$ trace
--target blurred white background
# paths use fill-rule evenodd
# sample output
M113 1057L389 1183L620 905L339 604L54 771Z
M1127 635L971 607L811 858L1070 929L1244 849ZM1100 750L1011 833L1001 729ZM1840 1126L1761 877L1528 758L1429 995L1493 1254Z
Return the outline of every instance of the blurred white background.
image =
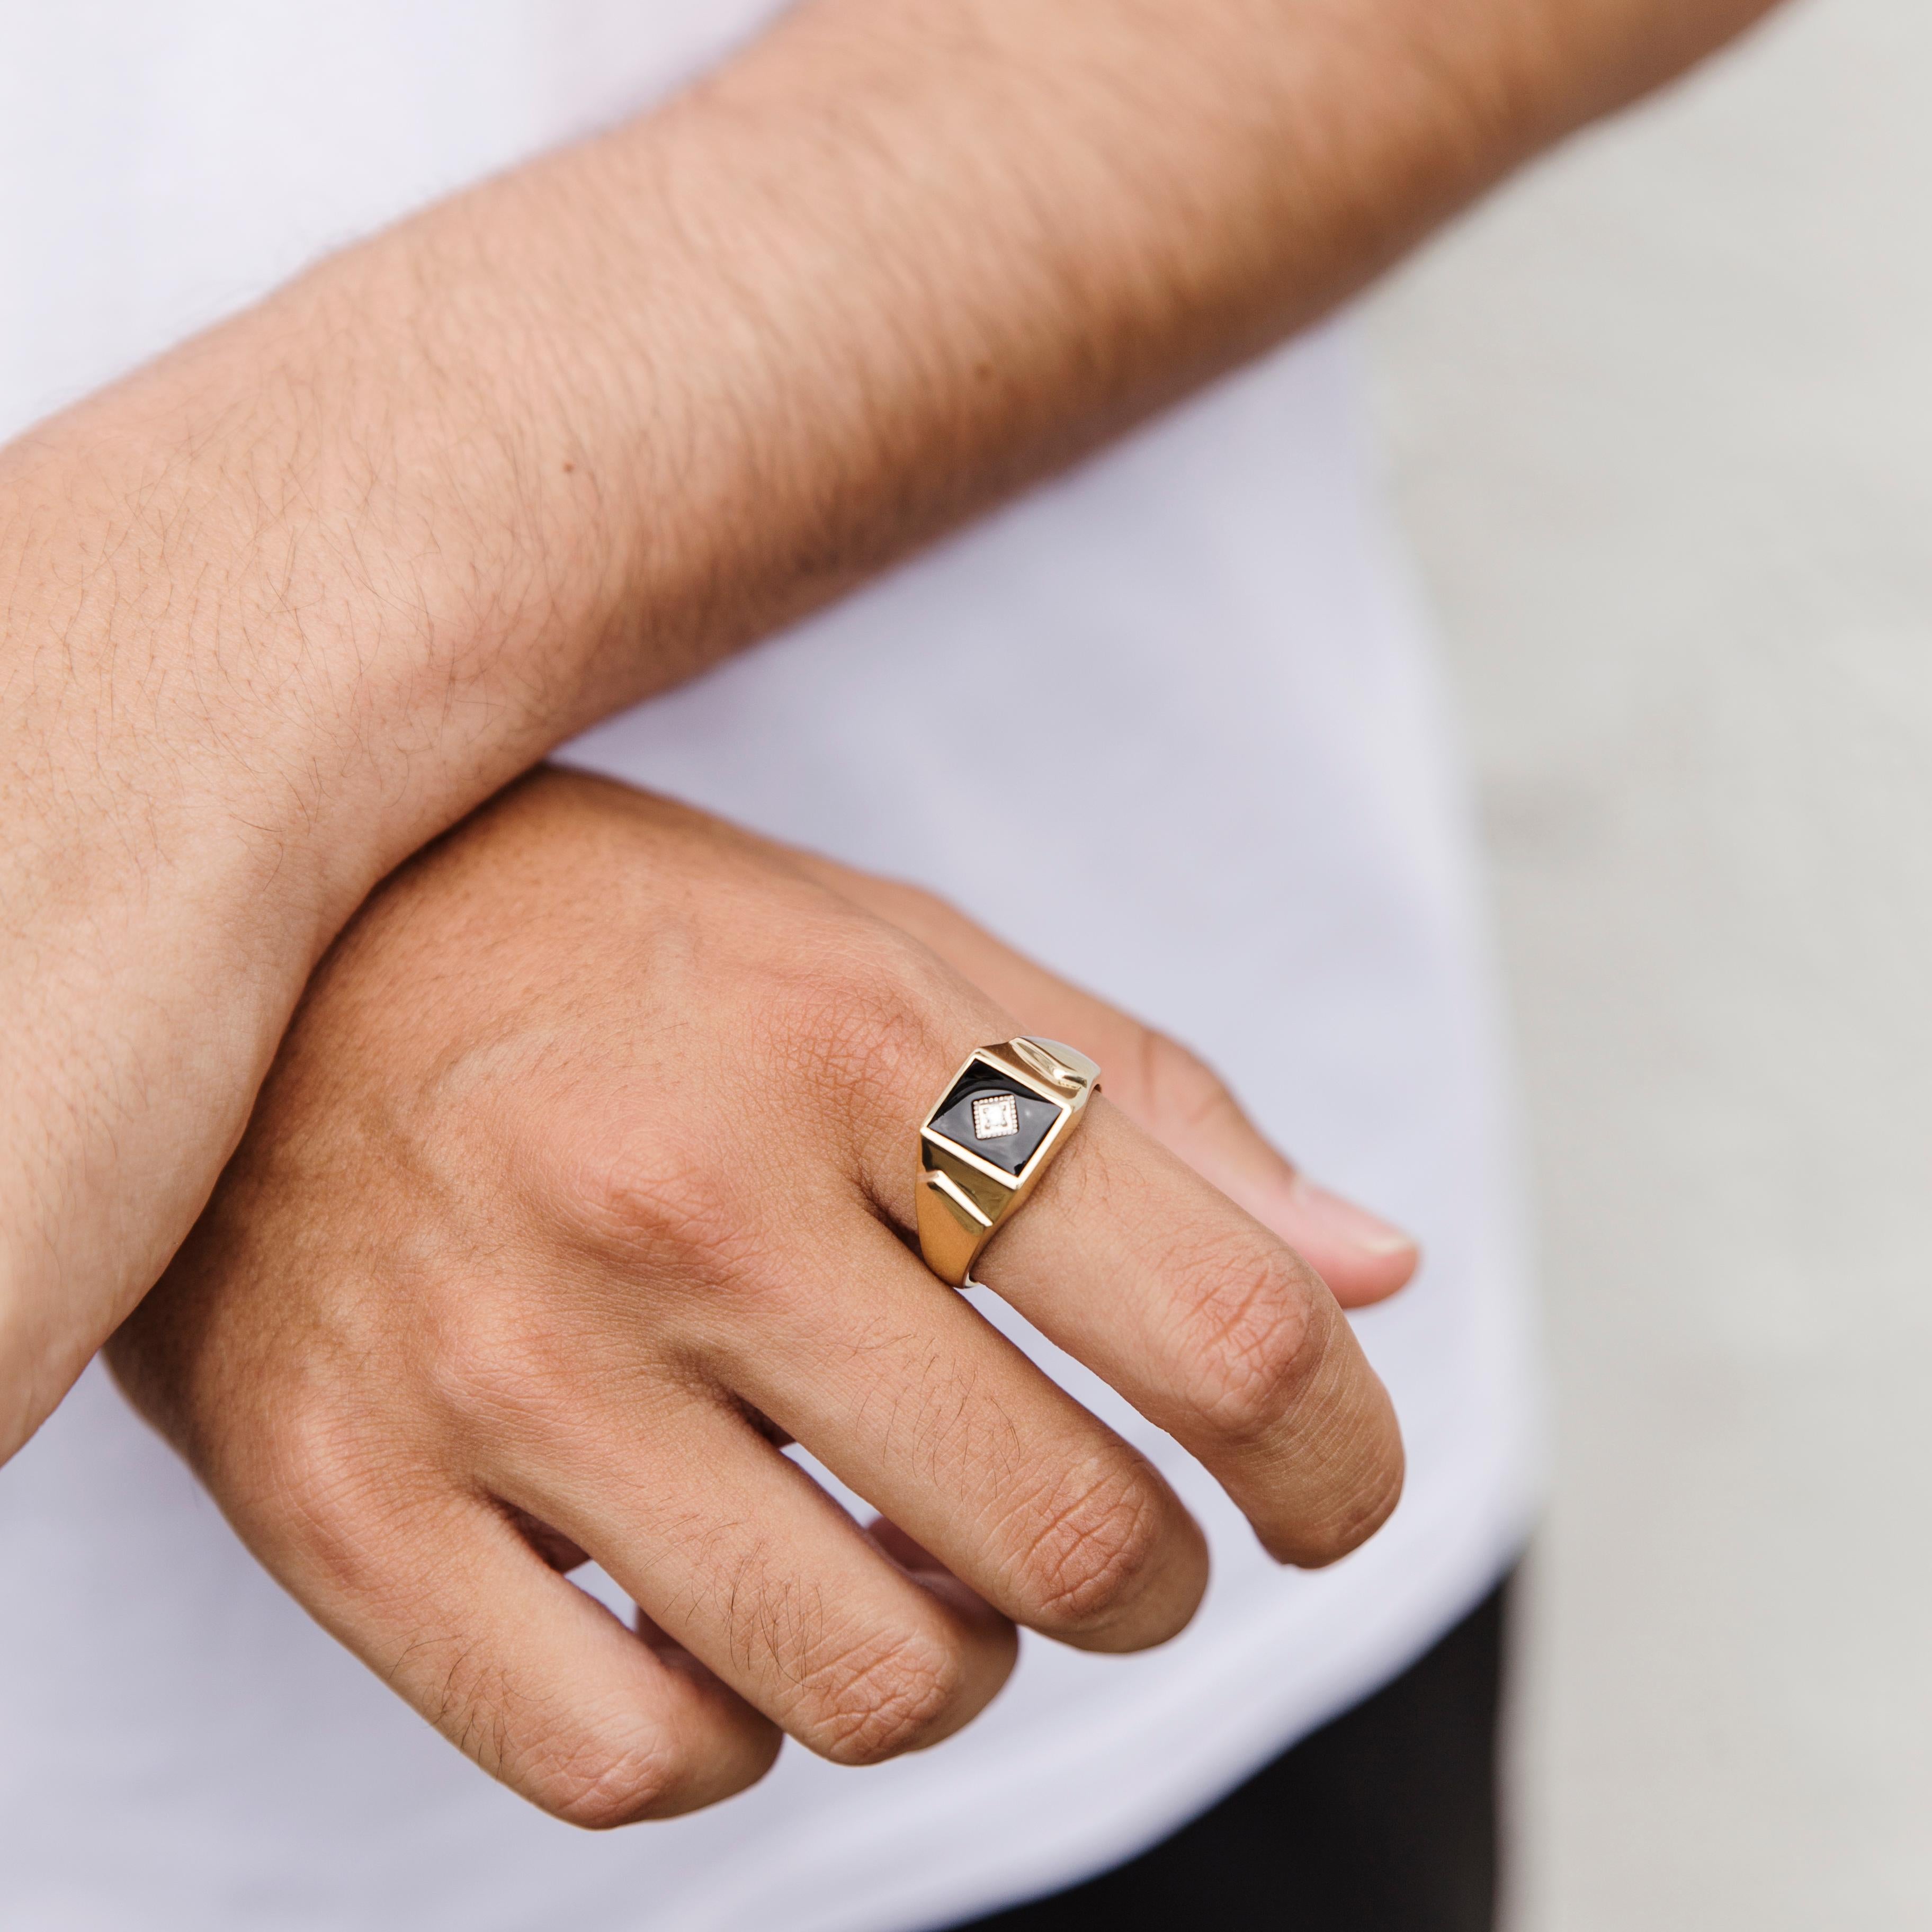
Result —
M1372 304L1373 339L1395 485L1452 654L1485 803L1525 1074L1558 1409L1556 1499L1528 1593L1516 1736L1518 1932L1853 1932L1932 1927L1932 8L1924 0L1811 0L1670 98L1571 148L1441 242Z

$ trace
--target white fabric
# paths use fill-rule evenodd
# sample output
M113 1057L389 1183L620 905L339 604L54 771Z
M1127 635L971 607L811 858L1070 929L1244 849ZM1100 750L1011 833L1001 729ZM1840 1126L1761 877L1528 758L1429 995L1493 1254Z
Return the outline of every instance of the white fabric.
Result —
M1418 1284L1358 1324L1402 1414L1412 1474L1400 1511L1364 1552L1320 1576L1276 1570L1199 1469L1076 1366L1022 1335L1057 1376L1157 1458L1210 1530L1216 1570L1207 1607L1180 1640L1137 1659L1090 1658L1029 1640L1016 1679L982 1721L943 1748L866 1773L832 1769L793 1748L757 1790L699 1817L593 1839L548 1821L477 1774L280 1594L96 1370L0 1482L0 1922L44 1932L198 1932L304 1928L912 1932L1068 1880L1131 1853L1409 1660L1493 1582L1524 1532L1534 1480L1534 1402L1498 1121L1487 964L1438 698L1365 474L1348 346L1331 331L1274 358L795 633L582 740L572 755L858 862L928 881L1030 950L1196 1044L1223 1070L1263 1125L1315 1172L1416 1229L1430 1256ZM756 0L599 5L359 0L326 8L194 0L0 4L0 430L9 432L268 285L331 242L659 90L768 10ZM985 726L962 734L984 803L969 828L928 788L930 722L962 704ZM1077 770L1042 770L998 727L1015 707L1078 722L1091 749Z

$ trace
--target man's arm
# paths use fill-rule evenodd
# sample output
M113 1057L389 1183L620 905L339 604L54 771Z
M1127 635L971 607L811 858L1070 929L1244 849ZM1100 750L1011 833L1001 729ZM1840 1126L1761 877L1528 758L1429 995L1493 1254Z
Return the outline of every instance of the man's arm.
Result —
M0 454L0 1448L22 1442L184 1235L230 1149L308 968L378 878L561 737L746 643L1316 316L1528 153L1670 74L1765 9L1768 0L816 0L663 112L467 194L326 263L280 295Z

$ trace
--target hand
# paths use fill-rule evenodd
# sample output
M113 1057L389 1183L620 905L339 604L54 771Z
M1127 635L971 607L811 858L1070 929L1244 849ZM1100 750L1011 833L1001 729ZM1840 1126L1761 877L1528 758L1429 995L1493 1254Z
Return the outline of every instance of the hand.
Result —
M1365 1217L1300 1189L1202 1072L922 896L766 845L687 810L595 780L550 772L513 789L392 880L316 974L216 1198L162 1282L115 1338L111 1359L139 1406L182 1448L251 1548L318 1618L484 1766L560 1816L602 1825L698 1807L756 1779L787 1732L841 1762L866 1762L946 1736L992 1696L1015 1654L1011 1618L1076 1646L1123 1651L1162 1641L1187 1622L1206 1580L1202 1537L1155 1470L1054 1385L909 1252L917 1124L972 1046L1049 1024L1101 1054L1121 1099L1280 1223L1301 1228L1358 1300L1399 1286L1414 1252ZM1287 1246L1102 1098L982 1267L999 1292L1204 1460L1282 1559L1323 1563L1360 1543L1394 1505L1402 1458L1391 1411L1328 1291ZM896 1525L869 1539L773 1443L794 1437ZM589 1552L641 1606L644 1642L554 1573ZM920 926L1003 993L994 999L865 904Z

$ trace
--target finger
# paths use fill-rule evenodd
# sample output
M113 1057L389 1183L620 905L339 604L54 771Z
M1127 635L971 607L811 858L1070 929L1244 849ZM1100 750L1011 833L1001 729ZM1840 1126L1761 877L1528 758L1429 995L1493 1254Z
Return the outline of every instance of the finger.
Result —
M1309 1180L1253 1125L1220 1077L1187 1048L1018 952L934 895L803 855L808 868L837 890L921 940L1016 1018L1024 1031L1077 1043L1102 1066L1106 1094L1126 1115L1292 1246L1316 1270L1343 1306L1365 1306L1396 1292L1414 1275L1420 1254L1413 1238L1358 1205Z
M1102 1095L1023 1207L995 1236L974 1271L1060 1347L1082 1360L1209 1468L1277 1558L1309 1566L1333 1561L1364 1541L1393 1510L1402 1486L1402 1446L1392 1408L1328 1288L1289 1246L1132 1124ZM861 1166L880 1201L903 1227L910 1226L920 1096L927 1105L958 1062L943 1064L929 1042L918 1057L932 1060L914 1077L911 1059L892 1070L895 1094L860 1143Z
M923 1587L969 1605L984 1605L984 1600L922 1546L886 1517L878 1516L864 1527L867 1538L905 1573L916 1578Z
M1289 1246L1318 1274L1343 1307L1362 1306L1383 1300L1408 1283L1420 1262L1414 1239L1366 1209L1309 1180L1256 1129L1227 1088L1204 1062L1168 1037L1113 1013L1114 1027L1096 1026L1109 1096L1124 1113Z
M886 1556L814 1482L709 1393L677 1391L650 1420L652 1438L677 1444L674 1457L639 1454L638 1406L586 1393L574 1421L544 1443L540 1458L481 1472L492 1488L595 1556L656 1627L807 1748L838 1763L867 1764L937 1742L971 1720L1005 1682L1017 1653L1012 1625L964 1589L926 1587Z
M721 1376L988 1603L1018 1622L1083 1648L1125 1652L1166 1640L1187 1623L1205 1592L1208 1558L1199 1529L1153 1466L1053 1382L962 1298L946 1290L857 1202L837 1220L837 1254L802 1243L794 1253L783 1352L728 1329L708 1345Z
M321 1621L479 1766L548 1812L572 1824L600 1828L698 1810L754 1784L774 1762L782 1740L777 1729L709 1672L657 1652L545 1562L507 1517L482 1498L461 1497L413 1509L375 1536L362 1524L290 1582Z
M1330 1293L1291 1249L1096 1097L1084 1125L1010 1226L998 1235L976 1272L1044 1332L1095 1370L1209 1467L1277 1557L1306 1565L1333 1561L1366 1539L1393 1509L1400 1493L1403 1460L1393 1408Z
M881 1514L866 1526L866 1535L908 1573L933 1574L944 1571L945 1567L926 1549L892 1520Z

